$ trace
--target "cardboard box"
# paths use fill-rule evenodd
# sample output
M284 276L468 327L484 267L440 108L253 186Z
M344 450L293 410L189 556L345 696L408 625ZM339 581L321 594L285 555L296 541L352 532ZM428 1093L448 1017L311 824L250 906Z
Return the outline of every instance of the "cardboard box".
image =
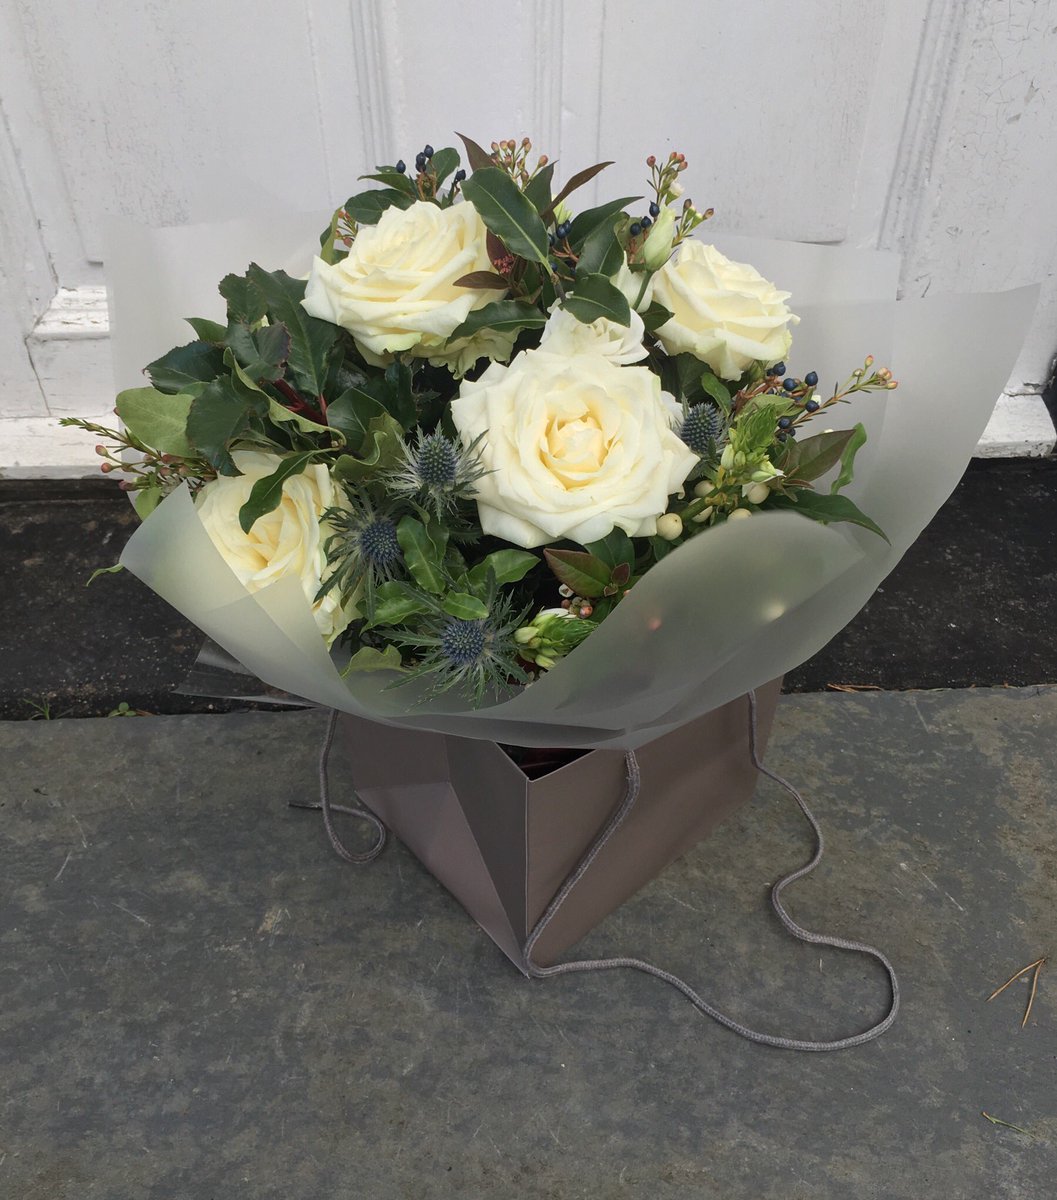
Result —
M539 778L531 778L495 743L387 726L343 714L336 738L347 754L356 794L445 886L521 970L526 940L546 907L624 795L626 758L622 750L592 750ZM638 749L642 783L638 802L559 911L536 946L534 960L549 965L607 915L753 796L757 775L748 750L748 698L741 697ZM758 689L758 751L764 754L782 681L777 680ZM341 801L341 786L335 786L335 800Z

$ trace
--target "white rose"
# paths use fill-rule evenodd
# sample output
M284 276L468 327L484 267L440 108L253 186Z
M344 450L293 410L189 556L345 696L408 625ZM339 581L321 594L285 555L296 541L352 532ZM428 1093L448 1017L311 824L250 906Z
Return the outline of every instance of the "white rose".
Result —
M786 356L792 339L787 326L799 322L784 304L790 294L777 289L750 265L732 262L712 246L689 239L681 243L674 257L654 275L654 299L673 313L673 318L657 329L656 335L670 354L689 352L707 364L718 376L730 380L739 378L755 361L774 363Z
M406 211L393 206L385 210L376 225L360 227L347 257L332 266L315 257L302 306L312 315L347 328L367 362L384 366L398 351L421 357L436 355L470 312L502 297L506 291L455 287L455 280L474 271L493 271L486 244L487 231L476 209L467 201L443 209L430 202L415 202Z
M317 602L316 598L326 567L323 545L330 531L321 521L324 510L342 505L344 500L340 487L336 487L325 465L311 463L303 473L290 477L284 482L282 499L277 508L258 519L247 534L243 532L237 516L256 481L275 472L282 460L275 454L251 451L235 451L232 456L242 475L234 477L221 476L205 485L196 496L196 508L201 522L222 557L248 591L254 592L292 573L299 581L319 629L329 646L356 615L355 606L342 608L336 588Z
M465 444L483 434L478 449L486 474L475 483L481 529L526 549L567 538L583 544L598 540L618 526L632 536L653 535L670 498L699 460L671 430L681 411L672 397L661 391L659 379L646 367L620 367L595 353L562 358L542 351L526 351L508 368L494 363L477 382L465 382L450 411Z
M570 356L587 353L599 354L618 365L628 365L642 360L649 353L643 345L644 329L642 320L637 313L631 312L630 326L624 327L602 316L589 324L583 323L566 310L555 306L551 312L543 331L539 349L557 355Z

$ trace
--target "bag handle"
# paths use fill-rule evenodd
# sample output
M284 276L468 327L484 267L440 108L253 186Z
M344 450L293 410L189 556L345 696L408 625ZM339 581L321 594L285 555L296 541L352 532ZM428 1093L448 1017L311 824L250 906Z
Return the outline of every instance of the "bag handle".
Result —
M882 1035L895 1021L901 1000L898 980L892 964L883 953L867 944L807 930L792 920L781 900L784 888L808 875L820 862L824 852L824 839L820 826L797 789L784 778L766 768L758 755L757 702L755 691L747 692L749 707L749 747L754 767L792 796L814 832L817 847L810 862L779 880L771 890L771 903L783 926L800 941L866 954L881 963L887 973L891 988L891 1001L887 1014L864 1032L837 1040L819 1041L790 1038L753 1030L714 1007L679 977L640 959L628 957L585 959L540 967L531 956L538 941L580 880L633 809L641 791L641 775L636 755L632 750L625 755L627 784L624 796L573 871L568 876L530 934L523 951L523 968L533 978L546 978L569 973L629 969L646 973L677 989L699 1011L740 1036L754 1042L783 1049L818 1052L845 1049L860 1045Z

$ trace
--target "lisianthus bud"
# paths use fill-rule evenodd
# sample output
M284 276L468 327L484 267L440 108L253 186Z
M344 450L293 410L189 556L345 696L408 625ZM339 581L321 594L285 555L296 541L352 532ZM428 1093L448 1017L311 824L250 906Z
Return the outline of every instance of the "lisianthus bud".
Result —
M770 489L766 483L757 482L749 485L743 489L743 495L750 503L758 505L763 503L770 496Z
M765 483L783 474L783 472L772 464L769 459L765 458L756 466L749 479L754 483Z
M643 261L649 271L656 271L667 262L672 253L675 224L675 216L670 208L664 208L650 229L643 245L642 254Z
M549 669L554 666L556 661L568 653L596 627L596 623L581 618L564 608L543 609L529 624L514 631L514 639L521 657L543 669Z

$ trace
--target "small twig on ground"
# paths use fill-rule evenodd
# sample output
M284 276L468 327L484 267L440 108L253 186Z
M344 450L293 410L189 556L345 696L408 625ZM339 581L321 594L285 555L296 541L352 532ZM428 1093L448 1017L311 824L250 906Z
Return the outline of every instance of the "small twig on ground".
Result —
M1038 980L1041 969L1047 960L1043 956L1019 970L1008 980L994 991L988 998L988 1003L1008 987L1030 971L1034 972L1031 985L1031 989L1021 1027L1024 1028L1030 1016L1037 991Z
M982 1110L981 1115L994 1125L1005 1127L1030 1137L1034 1136L1028 1130L995 1117Z
M827 683L827 689L843 692L855 692L869 690L885 690L880 685L868 684L857 685L851 684Z

